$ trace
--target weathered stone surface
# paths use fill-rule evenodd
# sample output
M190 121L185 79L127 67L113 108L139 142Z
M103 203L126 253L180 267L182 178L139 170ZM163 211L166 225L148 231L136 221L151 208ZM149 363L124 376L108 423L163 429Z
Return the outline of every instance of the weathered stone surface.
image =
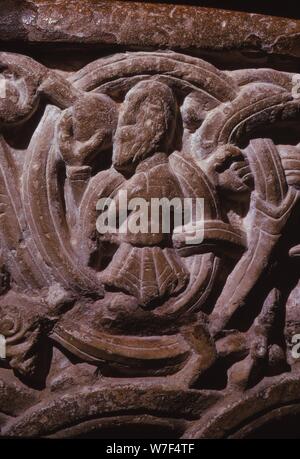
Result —
M298 21L236 14L184 7L103 2L71 4L26 1L18 11L13 2L7 2L2 20L10 35L1 38L35 42L93 43L150 46L157 49L111 54L62 72L61 66L47 66L24 54L1 52L0 143L0 335L6 339L6 358L0 361L0 415L1 436L73 437L116 435L129 425L140 435L160 431L171 437L196 438L244 438L260 435L274 419L283 422L299 415L299 362L295 348L295 335L300 334L299 259L300 138L299 134L300 100L297 91L300 75L273 69L250 69L220 70L210 63L188 53L189 48L225 49L248 45L252 26L264 51L298 56ZM145 232L99 231L98 217L108 217L121 199L119 191L127 192L128 199L188 199L204 198L203 222L192 218L180 232L175 225L166 233L160 225L153 231L153 214L147 214ZM203 224L204 238L194 245L190 241ZM138 217L135 206L124 220L130 226ZM115 198L104 210L96 205L100 198ZM183 48L184 52L163 51L160 47ZM179 33L178 20L188 31ZM121 13L127 19L118 27Z
M19 39L31 42L54 42L117 44L132 46L179 48L227 49L250 48L257 48L268 53L275 53L296 56L300 54L300 21L296 20L260 15L190 6L117 1L85 0L79 2L75 0L57 0L53 2L46 0L26 0L21 3L15 0L6 0L1 7L0 38L4 40Z

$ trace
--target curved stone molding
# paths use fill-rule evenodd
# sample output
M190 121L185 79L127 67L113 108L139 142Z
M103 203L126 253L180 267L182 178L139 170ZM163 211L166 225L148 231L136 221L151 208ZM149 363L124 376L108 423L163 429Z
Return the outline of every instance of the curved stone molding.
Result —
M3 436L28 436L73 437L138 423L144 426L160 426L172 435L187 438L247 437L255 434L282 405L287 413L298 413L298 362L293 347L299 328L299 253L300 141L299 137L300 101L294 84L300 76L270 69L223 71L200 59L183 54L160 50L152 52L131 52L98 59L76 72L58 72L20 54L1 53L0 144L0 334L5 338L6 358L0 365L0 420ZM181 232L99 233L96 228L99 198L118 198L118 191L126 191L130 199L204 198L203 240L196 244L188 243L193 232L188 226ZM128 222L136 218L135 208L126 218ZM6 400L8 395L15 400L9 407Z
M291 57L299 57L299 39L300 21L279 17L245 13L238 11L226 11L227 7L232 9L232 5L224 2L224 9L219 9L179 4L171 4L124 1L96 0L71 0L67 3L63 0L52 2L50 7L48 0L24 0L20 5L14 0L6 0L0 19L0 39L4 41L11 40L33 43L77 43L109 45L124 45L128 47L164 47L170 49L185 49L222 51L235 50L255 50L272 55L283 55ZM291 13L290 8L285 11L282 5L282 13Z

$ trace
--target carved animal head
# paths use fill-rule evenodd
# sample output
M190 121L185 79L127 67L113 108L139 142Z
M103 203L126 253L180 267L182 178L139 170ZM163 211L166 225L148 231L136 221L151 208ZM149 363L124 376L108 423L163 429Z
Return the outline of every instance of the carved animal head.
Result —
M84 97L80 98L75 102L74 106L64 111L58 125L58 142L60 151L64 159L68 165L80 165L84 163L88 157L109 147L112 141L112 136L116 126L117 116L116 104L108 96L96 94L85 94Z

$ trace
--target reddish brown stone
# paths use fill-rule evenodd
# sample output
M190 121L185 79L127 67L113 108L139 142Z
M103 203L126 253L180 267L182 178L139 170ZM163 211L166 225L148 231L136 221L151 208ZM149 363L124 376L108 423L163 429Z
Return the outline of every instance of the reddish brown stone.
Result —
M299 418L299 368L297 336L300 332L299 291L300 268L299 211L300 186L299 81L293 59L299 56L299 21L193 7L116 2L25 2L5 2L0 25L1 46L14 52L0 52L0 220L0 354L7 353L0 361L0 436L68 438L111 435L116 438L127 428L135 436L165 435L174 438L241 438L269 436L275 422L283 429L281 436L297 435L296 425ZM166 233L161 225L153 231L154 214L147 214L145 232L100 231L96 223L100 216L110 217L121 190L131 199L186 199L204 198L203 240L193 245L194 227L200 232L201 222L191 219L180 232L177 224ZM274 55L273 68L245 68L241 50L261 52L265 63ZM143 216L134 206L124 220L130 225ZM219 69L208 60L222 51L222 65ZM97 207L99 198L115 198L106 209ZM287 57L283 73L279 55Z
M299 35L300 31L300 21L276 17L191 6L117 1L86 0L80 1L75 0L50 2L46 0L26 0L21 2L9 0L1 7L0 38L4 40L19 39L30 42L60 42L134 46L194 49L224 50L246 48L255 48L265 52L299 57L300 49Z

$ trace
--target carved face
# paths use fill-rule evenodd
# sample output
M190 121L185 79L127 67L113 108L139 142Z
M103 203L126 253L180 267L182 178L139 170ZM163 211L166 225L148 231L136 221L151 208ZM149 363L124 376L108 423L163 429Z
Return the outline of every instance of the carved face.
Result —
M237 195L237 199L239 199L243 193L250 192L253 181L253 176L246 155L238 148L232 145L226 145L218 148L217 150L207 162L206 170L207 170L209 176L216 186L219 188L220 192L224 192L230 195Z
M51 361L51 349L60 347L64 360L71 353L83 367L96 366L102 373L100 395L94 402L99 407L113 385L117 395L131 387L130 377L142 377L146 393L159 385L177 396L177 390L193 398L206 370L224 371L223 379L231 386L249 387L255 369L266 376L286 363L283 333L276 342L270 331L277 322L282 323L284 299L278 288L280 275L275 271L277 284L262 282L277 265L277 258L283 253L285 258L299 254L299 232L297 226L291 247L276 249L299 200L299 146L276 145L270 138L255 138L258 131L282 118L285 122L299 112L299 104L291 100L291 75L267 71L222 72L198 59L178 53L134 53L98 61L66 79L27 58L4 55L5 64L14 71L13 61L21 59L17 69L33 82L26 92L22 86L17 86L26 103L26 110L15 113L10 100L0 101L0 121L10 127L27 122L42 94L48 105L41 116L38 112L35 131L27 149L18 151L10 146L5 136L0 138L0 163L1 250L0 257L0 332L8 341L8 365L24 378L40 378L41 387L55 376L40 375L39 358L47 350L48 363L61 371L60 363ZM128 191L128 198L142 198L148 203L154 198L204 199L204 239L197 245L189 244L190 226L180 235L172 227L167 235L162 230L137 234L98 234L96 228L98 214L97 203L100 198L115 197L119 190ZM248 304L254 289L261 289L259 305ZM89 396L96 378L94 369L83 392ZM8 98L16 95L18 73L9 86ZM93 392L87 406L90 421L93 402ZM126 219L132 222L136 217L135 207ZM67 379L61 384L56 382L59 391L63 391ZM115 382L120 375L124 378L119 386ZM235 317L242 315L241 327ZM192 222L196 228L199 222L196 218ZM114 414L121 408L114 405ZM163 397L154 401L160 405Z
M119 115L119 118L114 140L113 155L113 163L116 169L120 170L128 168L131 169L137 164L150 155L158 151L168 152L168 145L172 142L176 121L176 103L171 90L166 85L156 81L147 81L139 83L135 86L127 93Z
M59 148L64 160L68 165L79 166L86 163L93 155L98 154L109 147L112 143L112 136L116 126L117 120L117 111L116 104L108 97L104 95L88 94L76 101L72 107L68 109L63 113L58 125L57 133Z

